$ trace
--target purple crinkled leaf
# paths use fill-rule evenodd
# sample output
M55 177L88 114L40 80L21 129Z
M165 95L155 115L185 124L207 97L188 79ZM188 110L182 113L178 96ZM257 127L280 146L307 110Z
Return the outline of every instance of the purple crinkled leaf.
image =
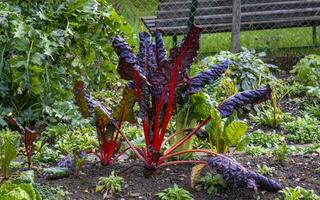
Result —
M119 58L119 61L117 71L122 79L129 80L133 80L133 75L135 70L139 72L139 74L143 74L142 70L135 55L134 56L133 51L120 35L113 38L112 45L114 49Z
M198 74L194 77L191 80L186 87L185 91L182 93L182 97L184 98L190 95L198 92L204 87L208 84L211 84L216 80L221 77L223 73L225 73L227 69L231 63L229 60L227 60L218 65L213 65L212 64L211 69L208 69Z
M188 70L189 69L196 58L198 53L201 33L202 33L202 28L192 25L188 33L184 39L183 42L179 44L174 48L170 50L170 57L169 64L171 71L172 71L177 63L179 66L177 78L177 84L183 84L188 81L189 81Z
M157 63L158 67L161 67L163 63L165 63L167 60L166 54L166 50L164 45L162 37L162 33L160 31L156 31L154 35L155 35L155 41L156 53Z
M271 85L268 85L256 90L250 90L241 92L234 95L225 100L225 101L218 106L218 109L222 118L230 116L233 112L233 111L246 105L253 104L258 104L267 100L271 97L272 90L270 86Z
M145 32L142 32L139 34L140 42L139 52L137 56L139 65L144 69L145 75L146 76L148 77L150 73L151 73L156 70L157 66L155 52L154 53L155 46L152 41L152 39L149 34Z
M66 156L64 157L58 161L57 166L62 168L66 168L70 171L74 171L75 167L75 165L71 157L70 156Z
M244 167L239 163L233 159L225 156L219 156L212 157L208 159L208 165L212 168L216 169L217 173L221 175L228 185L233 187L237 187L242 186L257 191L257 186L263 189L272 192L276 192L283 188L277 181L270 179L258 173L248 169Z

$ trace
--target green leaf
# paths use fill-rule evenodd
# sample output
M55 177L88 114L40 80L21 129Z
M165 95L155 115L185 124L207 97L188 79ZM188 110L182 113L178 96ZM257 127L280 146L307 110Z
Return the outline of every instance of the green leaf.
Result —
M237 143L243 135L247 132L248 126L245 122L237 121L233 121L225 127L225 129L223 133L223 139L226 143L228 146L233 145Z

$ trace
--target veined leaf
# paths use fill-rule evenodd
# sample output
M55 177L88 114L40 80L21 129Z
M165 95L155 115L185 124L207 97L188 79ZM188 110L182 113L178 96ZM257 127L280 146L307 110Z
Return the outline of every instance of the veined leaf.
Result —
M185 97L191 94L193 94L199 92L202 88L208 84L211 84L216 80L221 77L223 73L225 73L231 62L227 60L227 61L220 63L222 64L217 65L213 65L211 69L205 70L206 71L200 73L193 78L191 80L188 84L185 90L182 94L182 97Z
M79 108L79 110L83 116L84 117L89 117L91 115L90 112L89 108L88 103L85 92L84 83L83 81L79 81L75 83L74 88L74 94L76 102Z
M222 118L229 116L233 113L233 111L246 105L251 104L258 104L267 100L271 97L272 90L269 84L266 86L256 90L249 90L235 94L227 99L222 103L218 106L218 109Z
M170 56L169 65L171 70L173 70L176 64L177 65L179 66L178 71L177 79L178 83L183 83L189 80L188 76L187 71L191 66L197 56L199 48L199 43L202 30L201 28L194 25L192 25L188 33L185 37L182 43L181 43L174 48L170 50Z
M209 144L210 144L212 149L214 148L213 144L216 143L216 147L218 152L221 152L220 149L223 149L224 152L224 146L222 138L223 131L222 130L222 121L219 112L214 108L212 108L211 111L211 118L208 124L208 129Z
M112 114L112 117L117 120L120 120L123 113L124 117L123 121L129 121L127 122L133 123L135 122L135 118L133 108L136 102L136 91L133 89L131 89L127 86L126 86L123 91L123 95L122 99L119 104L114 110Z
M246 132L248 128L248 125L244 122L238 121L234 121L229 124L225 128L223 135L223 139L226 143L229 146L237 143L240 139Z

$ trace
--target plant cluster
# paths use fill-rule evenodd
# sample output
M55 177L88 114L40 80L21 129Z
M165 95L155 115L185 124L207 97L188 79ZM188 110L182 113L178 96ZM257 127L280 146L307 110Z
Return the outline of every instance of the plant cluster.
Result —
M274 147L280 144L281 137L279 134L275 133L266 133L260 130L257 130L253 132L248 136L250 141L250 144L252 144L256 146L260 146L269 148Z
M200 183L202 186L206 191L209 195L214 195L218 192L219 188L224 187L226 187L226 183L225 182L220 175L216 175L209 173L206 174L208 175L201 177L200 182Z
M57 150L58 150L62 153L67 155L71 155L73 165L69 166L73 170L74 170L75 175L79 175L81 167L84 163L86 158L86 152L91 152L95 150L98 145L97 146L97 141L93 129L89 127L90 128L85 128L77 130L75 130L69 134L65 134L60 140L58 140L55 146Z
M214 63L218 63L222 61L220 60L230 59L232 63L229 74L227 73L234 82L238 90L242 91L247 90L257 89L260 85L264 85L274 79L270 72L270 68L276 68L275 66L264 63L260 58L265 55L264 53L258 54L253 50L251 51L243 48L243 51L239 53L235 54L227 51L223 51L215 56L211 57L207 57L204 61L207 65Z
M299 61L299 63L292 68L294 69L290 72L295 75L295 80L307 86L308 92L310 94L316 97L320 97L320 56L316 55L309 55Z
M286 133L286 139L289 141L300 143L305 144L303 143L308 143L319 142L320 140L320 122L318 119L314 118L307 114L305 114L305 115L301 117L299 116L293 120L283 123L283 127Z
M10 1L0 1L1 14L0 29L0 106L15 114L23 124L30 125L39 119L43 119L43 114L46 106L51 106L57 100L65 100L71 96L70 92L72 81L81 77L89 81L91 87L102 88L107 80L114 78L114 54L108 44L112 37L123 32L130 33L130 29L107 1L101 0L75 1L71 0L47 1Z
M100 177L98 181L98 185L96 187L96 192L104 192L104 197L109 196L107 195L112 195L120 193L122 190L122 184L124 183L124 179L122 177L115 175L114 171L112 171L110 176L106 177Z
M282 198L285 200L319 200L320 198L319 196L315 194L313 190L308 190L299 186L294 188L290 187L287 187L279 192L283 193L282 194Z
M17 157L19 148L20 141L20 137L18 133L7 130L0 130L0 164L2 175L3 175L3 179L8 179L9 177L9 173L11 162Z
M166 189L161 192L158 193L154 196L158 197L159 200L193 200L193 198L191 194L186 190L177 186L175 183L174 186Z

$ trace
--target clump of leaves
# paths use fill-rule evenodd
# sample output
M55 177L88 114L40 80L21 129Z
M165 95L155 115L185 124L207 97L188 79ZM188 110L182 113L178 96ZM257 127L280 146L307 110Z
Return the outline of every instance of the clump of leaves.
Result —
M58 187L51 187L44 185L36 184L35 187L36 189L39 193L42 198L42 199L49 200L68 200L68 197L66 192L62 189Z
M298 116L298 117L290 121L284 123L283 126L285 131L287 135L286 136L287 140L290 141L300 143L308 143L319 142L320 140L320 120L313 118L310 115L306 114L302 117Z
M166 189L161 192L157 193L155 196L160 200L193 200L193 198L189 191L186 190L177 186L175 183L174 186Z
M92 82L91 87L103 88L107 80L114 79L114 52L109 48L108 43L112 37L123 32L130 33L130 28L107 1L88 0L84 1L63 0L59 1L25 1L0 1L1 14L0 47L1 51L0 70L0 98L1 106L14 109L17 116L22 123L28 125L40 118L43 120L46 106L51 106L56 100L64 100L71 96L70 92L72 80L83 77Z
M268 155L272 153L270 150L261 146L253 146L251 145L245 148L245 154L253 156L257 156Z
M284 144L280 146L273 151L273 154L275 158L275 160L282 162L283 162L287 159L288 147L286 144Z
M283 122L287 121L288 118L290 118L290 115L286 113L283 113L280 107L280 101L277 99L275 94L273 92L271 100L271 105L269 105L262 107L262 111L257 112L257 116L251 115L250 116L253 120L255 122L260 125L267 126L273 128L279 128L283 123Z
M41 141L37 141L35 144L35 153L32 159L33 159L33 162L35 162L38 164L51 164L56 163L59 157L59 153L58 151L54 149L49 147L48 144Z
M232 145L234 145L238 143L242 136L244 136L248 128L248 127L247 123L240 121L235 121L235 120L234 116L229 117L223 124L223 122L220 116L220 114L215 108L211 109L211 117L212 117L207 127L208 133L208 139L212 150L217 152L220 153L226 153Z
M257 171L261 174L265 176L268 175L270 175L272 172L274 170L266 165L259 165L258 163L257 167Z
M0 165L4 180L9 178L10 163L17 157L20 141L20 137L18 133L7 130L0 130Z
M232 115L236 109L238 109L249 104L257 104L267 100L271 95L271 89L269 85L256 90L251 90L238 93L230 97L220 104L217 109L211 109L211 118L207 127L208 129L208 134L209 144L211 145L211 149L216 151L219 153L223 153L227 152L230 146L237 144L248 129L248 125L244 122L239 121L235 121L235 117ZM221 118L226 118L224 117L228 117L224 124Z
M299 186L294 188L290 187L286 187L285 189L281 190L283 200L320 200L320 198L319 196L315 194L313 190L308 190Z
M279 134L275 133L266 133L259 129L253 132L248 136L250 141L250 144L257 145L255 146L260 146L269 148L274 147L280 144L281 140L281 136Z
M106 177L100 177L98 180L98 184L96 187L96 192L104 192L104 197L106 197L109 195L113 195L121 193L122 189L122 184L124 183L124 179L122 177L115 175L115 173L116 172L112 171L110 176Z
M78 176L80 173L81 166L84 164L86 157L86 153L84 152L91 152L95 150L97 146L97 143L93 128L91 127L81 129L72 131L70 134L67 134L58 141L55 146L58 150L64 154L70 155L72 157L73 165L71 166L74 170L75 175Z
M36 190L31 184L23 183L19 184L15 184L7 182L8 183L5 183L1 184L0 189L0 199L8 200L12 199L19 200L27 200L25 199L32 200L40 200L42 199L38 192Z
M266 84L275 78L270 73L270 68L275 68L275 66L264 63L259 57L261 57L266 54L260 53L262 54L258 54L253 50L251 51L243 48L243 51L239 53L235 54L225 51L221 52L215 56L206 58L204 61L209 65L213 63L218 63L222 60L228 59L231 60L232 64L230 68L230 73L230 77L235 83L239 91L250 90L257 89L257 86Z
M320 96L320 56L318 55L309 55L299 61L299 63L292 68L294 69L290 72L295 75L295 80L307 86L309 94L310 93L315 95L313 96Z
M219 188L224 187L226 187L226 184L222 177L220 175L216 175L209 173L206 174L208 175L201 177L201 179L199 181L202 186L206 191L209 195L213 195L213 196L218 192Z
M252 189L256 191L258 186L268 191L272 191L274 192L279 191L282 187L278 182L268 178L258 173L245 168L235 160L231 158L221 155L217 155L219 156L212 157L208 159L208 164L211 168L216 169L218 174L220 174L229 186L236 187L241 186Z
M34 129L24 126L22 126L18 120L13 117L12 113L9 113L8 116L8 122L11 126L15 126L19 132L21 134L23 143L24 143L26 156L28 164L28 168L30 169L32 164L32 156L34 152L34 143L39 136L42 131L41 128L40 124L36 124Z

